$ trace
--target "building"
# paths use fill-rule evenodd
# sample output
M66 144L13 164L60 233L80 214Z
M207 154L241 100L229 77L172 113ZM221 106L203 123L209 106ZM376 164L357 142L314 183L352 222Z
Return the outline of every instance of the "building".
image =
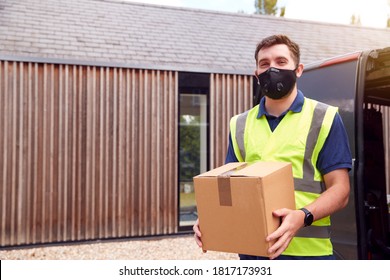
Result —
M140 4L113 0L24 0L2 0L0 4L0 132L0 247L33 244L175 234L190 229L196 214L191 179L193 175L223 164L228 140L228 124L230 117L251 107L254 88L253 79L255 46L263 37L277 33L284 33L300 43L303 64L355 51L389 46L390 30L293 20L268 16L228 13Z

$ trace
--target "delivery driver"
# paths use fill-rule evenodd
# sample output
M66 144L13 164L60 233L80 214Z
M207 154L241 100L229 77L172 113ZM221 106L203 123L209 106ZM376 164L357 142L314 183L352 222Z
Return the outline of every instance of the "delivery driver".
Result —
M263 95L259 104L248 111L233 117L230 122L230 139L226 162L282 161L292 163L295 191L296 209L277 209L272 214L283 219L278 229L266 237L266 241L276 241L269 249L269 259L334 259L332 244L330 238L330 215L347 206L350 189L348 172L352 166L351 154L345 129L336 108L305 97L302 92L298 90L296 80L303 74L303 66L300 62L300 53L299 46L284 35L274 35L264 39L258 44L255 52L256 66L255 74ZM198 219L193 228L197 244L201 247L201 231ZM264 259L263 257L240 255L240 259Z

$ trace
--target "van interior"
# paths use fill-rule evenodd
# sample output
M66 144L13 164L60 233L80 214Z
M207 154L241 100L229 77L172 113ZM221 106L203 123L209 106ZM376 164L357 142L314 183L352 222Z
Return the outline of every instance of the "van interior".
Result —
M367 231L367 235L368 259L390 259L390 48L386 48L378 51L373 51L368 55L365 67L365 73L363 101L363 145L362 174L364 190L364 197L365 227Z

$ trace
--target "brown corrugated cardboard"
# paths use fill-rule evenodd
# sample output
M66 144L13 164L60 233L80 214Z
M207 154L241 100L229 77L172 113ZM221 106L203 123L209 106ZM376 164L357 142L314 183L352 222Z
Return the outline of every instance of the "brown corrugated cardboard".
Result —
M272 244L265 242L266 236L276 230L280 224L279 219L273 216L272 212L277 209L284 208L295 209L294 186L291 163L281 162L259 162L250 164L242 163L230 163L194 177L194 183L200 230L202 235L203 250L208 250L237 253L261 256L267 256L267 251Z

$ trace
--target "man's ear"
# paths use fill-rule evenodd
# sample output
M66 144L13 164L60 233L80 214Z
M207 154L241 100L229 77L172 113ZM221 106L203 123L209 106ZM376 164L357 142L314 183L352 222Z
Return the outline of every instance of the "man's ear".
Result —
M296 71L297 78L301 77L302 73L303 75L304 65L301 63L300 63L297 68Z

